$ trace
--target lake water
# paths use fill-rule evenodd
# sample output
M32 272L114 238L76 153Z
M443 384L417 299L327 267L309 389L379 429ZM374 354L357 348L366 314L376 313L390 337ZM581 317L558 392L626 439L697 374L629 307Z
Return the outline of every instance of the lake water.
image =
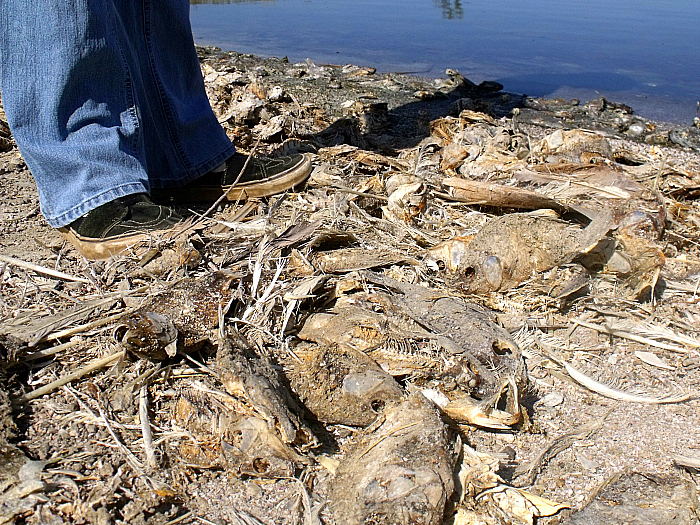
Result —
M376 67L380 72L397 71L435 77L443 76L446 68L457 69L472 81L498 80L508 91L538 96L591 99L600 95L632 106L636 112L649 118L684 124L692 123L700 96L700 0L588 0L579 2L563 0L411 0L191 0L191 19L196 43L265 56L287 56L292 63L309 58L316 63L355 64Z

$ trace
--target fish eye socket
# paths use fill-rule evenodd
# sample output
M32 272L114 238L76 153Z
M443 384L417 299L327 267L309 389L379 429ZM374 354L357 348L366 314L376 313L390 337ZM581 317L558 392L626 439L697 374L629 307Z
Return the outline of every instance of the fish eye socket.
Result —
M494 341L492 345L492 349L495 354L501 356L508 355L512 354L512 350L508 345L498 341Z
M464 271L464 277L467 277L465 278L470 279L474 277L476 273L476 271L474 267L470 266L471 267L467 267Z
M373 411L378 413L382 411L385 405L384 401L380 399L376 399L371 401L370 406Z
M270 462L263 458L255 458L252 462L252 466L255 471L260 474L264 474L266 472L270 469Z

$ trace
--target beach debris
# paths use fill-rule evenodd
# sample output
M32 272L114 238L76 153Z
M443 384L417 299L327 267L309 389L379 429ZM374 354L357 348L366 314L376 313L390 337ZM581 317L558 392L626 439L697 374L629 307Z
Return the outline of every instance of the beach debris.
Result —
M482 504L486 500L492 509L500 511L499 514L504 515L512 520L528 525L534 525L539 518L555 515L563 509L570 508L569 504L560 504L519 488L501 484L494 488L485 491L477 497L477 501Z
M694 484L689 484L679 477L640 471L630 470L615 473L595 490L593 494L589 495L588 503L582 510L569 516L563 523L567 525L595 525L603 523L618 523L633 520L641 525L649 525L663 523L682 525L690 525L697 522L697 500Z
M625 452L619 461L668 468L672 459L692 473L694 449L682 429L691 424L695 399L687 399L697 371L698 194L697 129L668 131L608 101L541 100L500 92L497 83L474 84L455 71L438 80L375 73L369 68L263 59L231 52L203 51L205 80L215 113L239 151L274 156L303 151L316 165L308 184L284 195L206 211L193 236L151 249L140 259L118 257L92 265L59 244L49 244L45 260L21 256L10 243L18 218L37 215L34 199L0 212L9 255L0 259L0 335L1 379L24 410L22 445L32 457L62 463L40 471L41 488L10 503L46 522L165 521L178 524L199 515L213 522L355 523L531 523L565 508L549 498L585 508L593 477L579 475L581 467L603 477L619 464L605 447L608 433ZM659 420L632 419L625 411L605 422L606 439L599 439L594 423L570 430L565 414L600 422L595 396L574 396L573 379L617 400L652 402L689 401L672 412L639 404L633 410ZM0 171L22 181L25 165L15 150L0 159ZM638 433L659 431L669 441L630 444L628 426L639 421ZM679 422L672 434L659 426ZM114 351L112 333L125 351Z
M467 302L369 272L363 272L364 281L388 288L393 294L378 290L368 293L347 288L328 312L315 313L308 318L298 334L299 339L313 342L324 347L323 352L354 353L361 352L375 362L387 373L393 376L408 376L412 384L433 388L443 393L449 401L440 405L449 416L460 422L501 429L508 428L521 420L519 391L527 382L524 364L518 347L506 332L492 321L486 312ZM375 371L374 382L386 386L386 379L380 380ZM504 402L504 410L495 409ZM339 382L342 376L334 379Z
M688 455L692 452L688 450L688 454L678 454L673 456L673 460L676 465L686 468L695 470L700 472L700 457L696 456Z
M174 355L178 350L191 351L209 339L219 320L220 309L225 309L235 293L232 289L233 276L216 272L206 274L199 279L185 278L173 286L152 298L143 306L136 311L124 316L114 332L116 339L129 351L146 359L161 360Z
M404 402L385 411L382 418L357 436L339 465L331 483L329 495L336 520L351 525L359 525L367 523L412 523L424 525L438 525L443 522L445 506L453 491L453 471L454 461L446 430L436 407L420 393L410 395Z
M537 273L568 262L591 246L586 237L584 229L551 215L520 213L513 213L490 220L468 243L461 237L444 242L428 250L425 263L435 270L445 269L450 277L467 293L477 294L512 288Z
M607 159L612 159L613 153L609 141L605 138L594 132L579 129L567 130L558 129L546 136L533 150L532 154L546 161L551 156L571 162L580 162L587 163L596 158Z
M655 354L651 352L635 351L635 356L645 363L658 368L669 370L673 370L675 368L665 360L661 358Z
M293 390L300 398L306 408L319 420L328 424L340 424L365 427L372 423L385 409L402 401L404 392L391 375L387 374L375 361L363 353L347 345L332 344L326 345L302 344L294 347L294 358L285 359L285 373Z
M545 467L547 462L551 461L555 457L564 450L568 448L577 441L585 439L595 433L603 426L603 422L597 421L592 421L579 426L572 430L554 439L534 457L528 463L522 463L517 466L513 474L514 484L517 488L532 485L540 471Z
M592 391L609 398L635 403L650 404L667 404L680 403L690 399L692 394L685 392L680 392L674 388L662 393L654 393L648 390L642 385L624 385L622 379L609 371L604 365L595 365L575 366L549 350L541 347L542 351L553 361L564 368L571 378L581 385Z
M427 188L423 182L419 177L408 175L401 174L393 176L386 181L386 188L389 199L386 206L382 208L385 218L398 222L403 222L408 223L412 222L425 211L427 203L426 199L427 195Z
M173 417L177 426L189 432L192 439L182 440L179 449L182 459L191 464L206 468L225 468L239 475L272 478L289 476L293 474L296 466L306 464L308 460L282 441L270 428L268 422L254 415L249 407L225 393L201 384L195 384L193 388L185 389L178 398L173 411Z

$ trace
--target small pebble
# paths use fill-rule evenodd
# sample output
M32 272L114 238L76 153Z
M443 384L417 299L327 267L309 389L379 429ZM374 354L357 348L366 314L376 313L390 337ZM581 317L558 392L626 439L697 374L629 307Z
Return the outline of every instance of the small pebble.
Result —
M561 393L557 392L553 392L546 395L540 400L540 404L545 406L551 408L555 407L563 403L564 397Z
M644 134L646 130L645 126L639 123L634 124L630 125L626 132L628 136L636 138L636 137L640 137Z
M516 456L516 451L510 446L506 446L499 452L502 454L510 461L514 460Z
M592 470L599 469L600 465L597 461L589 459L579 451L576 455L577 460L585 469Z

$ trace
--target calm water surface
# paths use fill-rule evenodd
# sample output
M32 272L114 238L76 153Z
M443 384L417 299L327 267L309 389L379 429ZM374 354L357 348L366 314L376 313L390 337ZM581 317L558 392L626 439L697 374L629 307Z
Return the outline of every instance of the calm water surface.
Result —
M498 80L508 91L540 96L559 96L587 100L600 95L631 105L638 113L654 119L685 124L691 124L700 95L700 4L699 0L589 0L582 2L556 0L414 0L410 1L388 0L191 0L191 16L195 40L200 44L215 45L224 49L267 56L286 56L293 62L309 59L318 63L373 65L380 71L403 71L428 76L443 76L445 68L456 68L473 81Z

